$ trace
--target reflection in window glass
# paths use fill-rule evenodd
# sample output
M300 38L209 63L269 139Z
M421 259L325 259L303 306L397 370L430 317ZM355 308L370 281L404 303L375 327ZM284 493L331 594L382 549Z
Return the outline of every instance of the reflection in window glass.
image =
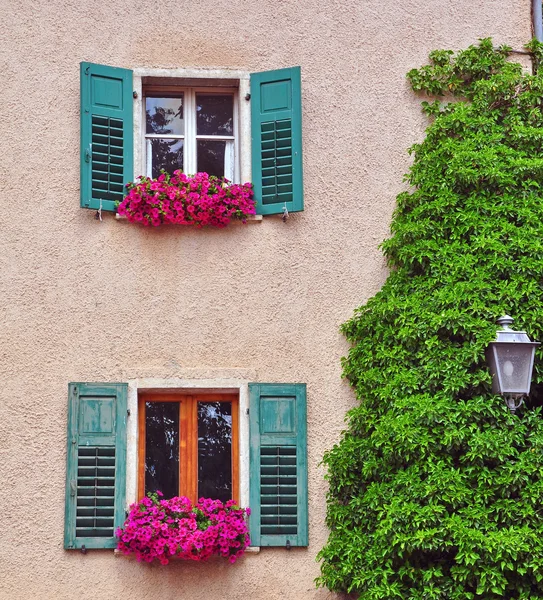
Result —
M234 145L232 140L223 141L207 140L197 140L197 168L198 172L206 172L210 175L214 175L220 178L225 177L230 180L233 180L234 151Z
M198 497L207 497L224 501L232 499L232 404L228 402L198 402Z
M179 402L145 402L146 413L145 458L145 493L160 490L166 499L179 495Z
M148 160L150 164L148 169L151 173L151 178L156 178L161 174L161 170L164 170L171 174L176 170L183 170L184 150L184 141L177 139L161 139L154 138L148 140Z
M146 97L146 134L158 134L163 135L167 134L184 135L183 100L183 96L176 98L158 98Z
M233 135L233 95L218 95L200 94L196 94L197 108L197 135L218 135L222 136L229 135Z

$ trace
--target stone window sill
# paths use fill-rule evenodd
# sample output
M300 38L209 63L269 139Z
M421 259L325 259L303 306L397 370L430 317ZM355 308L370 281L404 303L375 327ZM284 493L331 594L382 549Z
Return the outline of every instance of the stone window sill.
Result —
M262 222L264 216L260 215L249 215L246 220L246 224L253 223L257 223ZM127 218L116 213L115 212L115 216L116 220L123 221L127 221ZM229 225L237 223L241 223L242 222L237 219L232 219L229 224Z
M250 546L245 549L245 554L259 554L261 549L262 548L258 547ZM127 555L117 549L114 549L114 555L117 557L121 557L129 559L134 559L134 555ZM215 556L214 556L210 558L213 559L218 559L221 557ZM178 559L172 559L175 560L180 560Z

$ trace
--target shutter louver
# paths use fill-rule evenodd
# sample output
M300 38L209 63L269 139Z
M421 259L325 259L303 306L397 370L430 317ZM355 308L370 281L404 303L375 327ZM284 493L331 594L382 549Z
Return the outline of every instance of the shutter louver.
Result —
M262 176L262 204L265 206L279 202L284 204L293 202L292 149L292 131L291 120L284 120L280 121L261 123L262 150L261 154Z
M67 473L65 532L65 548L116 548L115 529L123 524L125 505L126 404L127 384L103 384L71 383L69 394Z
M92 120L91 184L93 198L100 198L104 200L121 201L124 195L123 178L123 153L124 149L123 138L123 124L120 120L93 115Z
M261 534L279 535L280 534L298 536L297 498L296 446L263 446L260 450L260 470L261 482L260 486L261 508Z
M251 74L251 117L252 139L252 176L258 214L281 214L285 208L290 212L303 211L302 150L301 127L301 79L299 67L275 71Z
M308 545L307 526L307 469L306 446L306 384L250 384L250 424L251 454L250 505L251 509L250 526L251 543L256 546L304 546Z
M133 179L133 120L132 71L89 63L81 63L81 207L114 211L117 203L123 200L126 184Z
M80 447L78 451L78 465L76 515L76 537L112 537L114 533L115 470L115 448L87 447Z

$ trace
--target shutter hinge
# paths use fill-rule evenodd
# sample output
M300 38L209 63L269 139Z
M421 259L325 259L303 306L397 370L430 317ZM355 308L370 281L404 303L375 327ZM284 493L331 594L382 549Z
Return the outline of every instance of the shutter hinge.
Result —
M128 417L131 416L131 412L130 409L127 409L127 415Z
M88 147L86 150L85 148L84 159L85 157L85 162L90 162L91 155L90 150Z
M289 550L291 549L290 539L289 541L287 538L286 545L286 549Z
M138 94L137 91L133 91L133 98L136 99L138 98Z
M75 496L76 494L76 481L74 480L70 480L70 494L71 496Z
M248 101L251 99L251 94L249 93L248 92L245 96L245 100Z
M250 411L250 409L248 408L246 408L246 415L249 415Z
M95 220L103 221L102 216L102 199L100 199L100 203L99 208L96 213L94 219L95 217Z
M282 210L283 211L282 218L283 222L287 222L286 221L289 216L288 210L286 204L286 202Z

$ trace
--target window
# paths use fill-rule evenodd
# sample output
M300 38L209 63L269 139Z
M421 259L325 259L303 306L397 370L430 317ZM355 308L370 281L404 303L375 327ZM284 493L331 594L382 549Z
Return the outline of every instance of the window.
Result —
M200 497L215 498L224 501L234 499L239 502L238 396L231 394L208 394L190 395L166 393L153 394L140 394L138 401L139 430L138 467L138 496L143 497L146 493L160 490L167 498L180 495L187 496L194 502Z
M132 70L81 62L81 207L115 212L117 203L123 199L126 184L142 173L156 177L162 167L169 171L181 168L188 173L204 171L242 183L249 181L253 183L258 215L303 211L301 100L301 75L299 67L252 74L235 71L203 71L195 69L162 70L142 69Z
M192 380L189 387L157 389L165 382L145 380L152 387L138 390L137 383L69 383L65 528L65 548L116 548L115 529L123 524L128 505L142 497L146 490L161 489L166 496L184 494L195 500L198 496L217 497L226 501L232 497L251 507L250 530L252 544L256 546L304 546L308 545L306 419L306 384L269 384L241 382L221 391L193 389L199 382Z
M224 90L213 88L178 88L167 86L149 86L144 88L145 102L145 152L147 176L155 178L159 176L162 168L170 173L178 169L186 173L206 172L211 175L235 181L239 178L239 170L237 166L237 118L235 90Z

